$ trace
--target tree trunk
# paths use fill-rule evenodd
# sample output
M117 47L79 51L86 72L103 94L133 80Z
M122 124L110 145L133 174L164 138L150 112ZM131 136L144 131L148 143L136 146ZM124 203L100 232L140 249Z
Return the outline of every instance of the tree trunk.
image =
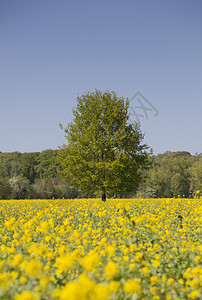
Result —
M106 194L105 191L102 195L102 201L106 201Z

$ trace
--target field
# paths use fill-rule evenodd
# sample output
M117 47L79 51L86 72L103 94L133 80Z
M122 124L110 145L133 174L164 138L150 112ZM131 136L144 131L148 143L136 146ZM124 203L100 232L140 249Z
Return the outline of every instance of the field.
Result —
M202 263L201 259L202 247L201 240L202 208L200 199L131 199L109 200L104 203L97 199L83 199L79 200L0 200L0 299L31 300L39 299L44 300L54 299L67 300L102 300L109 299L113 300L130 299L201 299L202 279Z

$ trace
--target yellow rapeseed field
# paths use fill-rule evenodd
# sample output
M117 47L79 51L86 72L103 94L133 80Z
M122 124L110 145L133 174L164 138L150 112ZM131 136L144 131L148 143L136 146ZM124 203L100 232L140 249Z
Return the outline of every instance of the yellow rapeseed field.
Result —
M129 199L109 200L103 203L100 199L79 199L75 200L0 200L0 299L13 300L47 300L51 299L60 300L87 300L160 299L164 300L179 299L201 299L202 279L202 266L201 255L202 251L201 236L202 212L201 199Z

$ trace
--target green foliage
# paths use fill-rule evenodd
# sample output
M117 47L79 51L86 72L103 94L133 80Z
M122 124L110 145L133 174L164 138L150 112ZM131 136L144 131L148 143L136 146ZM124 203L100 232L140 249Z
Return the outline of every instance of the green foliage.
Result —
M82 191L72 187L71 183L59 177L57 173L57 169L65 168L66 166L61 167L57 159L59 150L46 150L41 152L25 153L14 152L14 153L0 153L0 199L27 198L40 199L51 198L70 198L83 197L81 198L96 197L93 190ZM143 180L140 184L138 191L136 191L136 187L131 181L131 188L134 191L131 195L126 192L122 192L118 184L114 194L113 189L107 191L108 197L137 197L144 197L148 198L157 197L176 197L185 195L185 197L192 196L200 197L202 189L202 154L189 155L191 154L185 151L177 152L167 152L149 158L153 165L153 168L141 171L141 177L143 174ZM105 166L109 165L109 158L106 156ZM126 177L122 176L123 180L131 180Z
M197 190L202 191L202 156L198 154L197 159L189 169L188 168L189 173L190 187L192 191L196 192Z
M9 179L9 183L12 188L13 192L13 197L16 199L24 199L29 198L30 190L30 183L28 179L20 175Z
M12 189L11 185L10 185L8 180L4 178L0 178L0 199L10 199L12 196Z
M38 157L37 156L37 161L36 168L37 178L43 179L52 178L56 178L58 177L57 170L58 166L57 157L58 152L57 150L47 149L49 150L42 151Z
M115 92L107 92L103 93L97 90L92 93L88 92L77 99L77 108L73 110L74 118L65 130L65 134L68 144L62 146L59 152L59 160L63 168L60 173L73 187L77 188L86 193L100 193L113 192L126 193L133 192L141 182L142 170L149 167L149 160L148 145L142 144L143 136L137 123L131 124L128 123L129 116L128 112L129 102L123 98L119 98Z
M146 189L153 188L157 197L178 197L179 194L182 197L188 197L190 193L195 194L197 190L201 190L202 174L202 162L201 155L197 155L193 156L188 152L184 151L178 152L165 152L164 154L160 154L154 157L153 166L147 173L145 181L143 186L141 187L145 195Z
M57 159L58 150L53 150L47 149L49 150L42 151L41 153L37 152L31 153L20 153L16 152L12 153L0 153L0 177L7 178L12 178L20 175L28 179L33 184L36 179L49 178L54 178L58 177L57 170L58 166Z
M19 170L21 155L21 153L15 152L13 153L0 153L0 177L6 178L16 176L20 175L19 174Z
M32 192L36 199L49 199L53 198L57 199L66 198L70 198L72 199L77 197L78 195L78 191L74 189L71 189L69 185L65 183L63 179L38 179L32 186Z

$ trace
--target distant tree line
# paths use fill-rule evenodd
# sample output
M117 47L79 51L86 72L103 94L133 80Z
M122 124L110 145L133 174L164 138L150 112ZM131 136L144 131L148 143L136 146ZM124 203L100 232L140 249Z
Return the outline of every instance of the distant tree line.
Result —
M153 165L151 169L145 172L143 181L136 196L151 197L160 197L158 198L167 197L199 197L202 190L202 154L198 154L192 155L188 152L184 151L172 152L168 151L163 154L159 154L153 157Z
M0 153L0 199L34 199L69 198L74 198L78 196L78 191L71 189L69 185L58 175L59 165L57 161L58 150L46 150L41 152L25 153L14 152L12 153Z
M76 189L71 188L70 184L60 177L61 167L58 160L58 150L46 150L41 152L25 153L14 152L12 153L0 153L0 199L48 199L55 198L59 199L63 198L92 197L96 195L86 194ZM199 196L202 189L202 154L198 154L192 155L188 152L183 151L177 152L168 152L152 157L152 168L143 172L143 180L139 188L129 195L121 195L125 197L179 197L186 197ZM117 197L122 196L118 194Z

